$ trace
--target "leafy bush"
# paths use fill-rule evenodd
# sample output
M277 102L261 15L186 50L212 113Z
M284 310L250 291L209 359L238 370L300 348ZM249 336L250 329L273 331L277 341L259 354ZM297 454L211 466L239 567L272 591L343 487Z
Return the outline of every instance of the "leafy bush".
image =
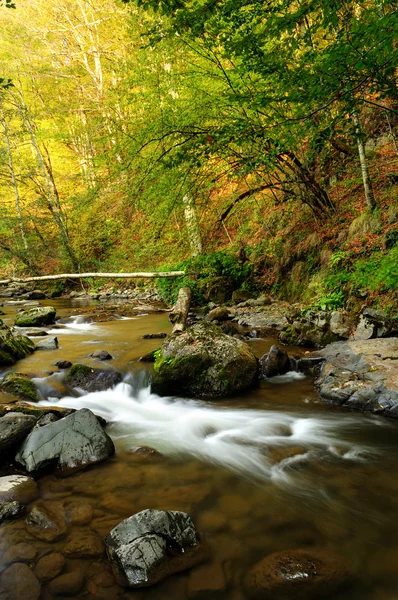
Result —
M179 289L184 286L188 286L191 290L193 297L193 302L198 305L203 305L205 301L201 290L206 281L214 277L223 276L227 277L236 289L245 284L246 287L250 287L250 277L254 266L248 262L244 263L240 262L232 255L222 251L217 251L212 253L190 258L172 266L164 266L164 270L184 270L186 275L174 278L158 278L156 281L159 291L164 300L170 304L174 304L177 298Z

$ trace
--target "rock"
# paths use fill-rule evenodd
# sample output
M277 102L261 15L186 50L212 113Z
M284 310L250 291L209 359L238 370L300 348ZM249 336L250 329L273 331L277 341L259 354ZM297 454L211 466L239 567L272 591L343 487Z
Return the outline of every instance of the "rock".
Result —
M224 572L222 566L218 561L198 566L191 570L189 575L187 592L188 598L202 598L207 599L217 593L222 593L226 588L226 582Z
M26 401L38 402L39 398L37 390L34 384L27 375L20 373L7 373L0 382L0 390L19 397Z
M34 327L48 325L53 324L55 321L56 312L55 308L48 306L38 306L21 312L16 315L15 321L15 325L22 327Z
M352 317L347 314L340 311L334 311L331 313L329 326L331 332L339 337L339 338L348 339L354 326L354 322Z
M35 481L29 477L22 475L7 475L9 476L0 477L0 523L6 519L18 516L24 511L27 504L37 497L38 493L38 487Z
M25 438L33 428L37 420L35 417L16 412L9 412L0 418L0 456L3 456L16 450L18 446L22 443Z
M24 334L30 337L43 337L48 335L47 331L43 330L31 329L26 329L25 331L24 329Z
M29 564L35 559L37 552L35 548L30 544L24 543L21 543L14 545L9 548L4 555L3 560L4 564L8 565L12 564L16 562L25 563Z
M78 594L81 590L84 584L84 575L79 571L72 571L72 572L63 574L56 578L52 580L48 587L51 594L63 596L70 595L74 595Z
M99 369L93 368L77 363L72 366L66 378L66 383L71 387L78 387L88 392L103 391L113 387L122 381L122 376L119 372L109 369Z
M274 345L270 349L269 353L262 356L259 361L260 367L260 373L262 377L267 378L275 376L284 374L291 370L291 362L287 352Z
M69 415L75 412L75 409L65 408L57 406L47 406L45 407L37 405L33 405L22 402L16 402L10 405L0 405L0 416L3 416L11 412L33 416L36 420L48 414L54 414L58 418L64 417Z
M36 344L36 349L39 350L52 350L57 349L59 345L58 342L58 338L54 336L52 336L40 341Z
M83 503L79 502L73 502L67 506L66 510L67 516L67 521L72 524L79 525L85 525L91 522L93 515L93 510L90 504Z
M15 330L10 328L0 319L0 366L9 366L13 364L18 360L22 359L35 350L35 344L26 336L21 334Z
M158 350L158 349L149 352L141 357L139 359L140 362L154 363L156 358L156 354Z
M297 360L296 365L296 371L306 374L314 374L320 367L324 361L324 359L320 357L305 357Z
M371 339L376 337L377 327L374 323L362 315L361 316L356 329L353 335L353 339L358 340L366 340Z
M231 281L228 277L222 276L212 277L208 278L201 283L201 290L207 302L212 302L218 305L223 304L231 299L233 290L233 285Z
M84 529L81 533L75 532L64 548L63 552L67 557L76 558L90 558L101 557L104 553L104 544L101 538L93 532L88 532Z
M36 424L36 427L42 427L58 421L58 417L52 413L49 413L45 415L41 417L40 417Z
M240 334L240 332L239 328L236 324L229 321L225 322L220 323L220 328L226 335L235 336Z
M254 307L269 305L273 302L271 300L268 296L262 295L258 296L260 297L254 299L252 298L247 300L246 302L247 306Z
M56 465L62 471L71 472L102 461L114 454L114 446L112 441L102 428L94 414L89 409L81 409L68 416L46 426L32 431L25 441L15 459L24 466L28 472L36 471L52 463Z
M15 563L5 571L3 573L0 580L1 584L0 586L1 590L4 594L0 597L5 600L38 600L41 592L40 584L33 572L25 563Z
M336 593L350 583L351 578L344 565L334 558L325 553L316 550L297 549L299 550L284 551L271 554L253 566L245 578L244 585L250 597L261 599L267 597L277 600L289 600L293 598L299 600L307 600L327 597Z
M72 363L70 361L66 360L60 360L55 363L55 366L62 370L70 368L72 365Z
M330 404L337 404L349 408L381 414L393 418L398 418L398 338L379 338L369 340L338 342L329 345L323 350L313 353L325 360L318 378L315 383L319 391L321 400Z
M186 513L174 511L145 510L123 521L112 530L105 540L108 555L116 578L119 584L134 587L142 587L155 584L172 574L188 569L201 562L205 559L205 552L191 519Z
M62 502L52 501L38 501L31 509L26 518L26 528L29 533L40 540L47 542L52 542L62 537L66 534L67 530L65 511Z
M142 336L142 339L163 339L167 337L167 334L162 332L160 333L145 334Z
M208 320L211 321L226 321L230 319L230 313L228 309L223 307L217 307L219 308L215 308L208 313Z
M44 292L40 290L34 290L32 291L27 293L27 297L30 299L35 300L45 299L47 297L45 292Z
M180 334L169 336L162 346L161 351L156 357L152 382L152 390L156 393L165 395L174 394L185 394L201 397L221 397L237 393L253 386L257 376L257 362L250 348L245 342L224 334L218 327L211 323L201 322L190 327Z
M102 361L109 360L113 359L112 355L108 352L105 350L98 350L88 356L95 358Z
M53 552L40 558L35 567L34 572L37 578L42 581L46 582L50 581L59 575L62 571L65 565L65 559L63 555L57 552Z
M244 289L237 289L239 290L235 290L232 294L232 300L234 304L238 304L246 301L253 298L253 294Z
M155 449L147 446L141 446L131 450L131 453L134 459L138 462L146 462L150 461L152 462L156 460L163 460L164 458L162 454Z

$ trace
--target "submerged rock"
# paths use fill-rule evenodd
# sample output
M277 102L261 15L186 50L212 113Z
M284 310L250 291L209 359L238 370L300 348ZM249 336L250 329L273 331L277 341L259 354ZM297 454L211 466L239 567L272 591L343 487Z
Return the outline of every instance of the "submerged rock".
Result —
M44 582L50 581L59 575L62 571L65 565L65 559L63 555L57 552L54 552L41 557L38 561L35 567L34 573L38 579Z
M102 361L106 360L110 360L114 358L112 356L108 351L104 350L96 350L95 352L89 355L90 357L95 358Z
M0 418L0 458L16 450L36 424L37 419L33 416L15 412L9 412Z
M108 555L117 581L122 585L133 587L143 587L155 584L172 574L188 569L206 559L206 552L201 542L189 514L177 511L145 510L123 521L112 530L105 540Z
M39 398L37 390L34 384L28 376L22 373L7 373L0 382L0 390L19 397L25 400L35 402L39 401Z
M4 595L0 596L6 600L38 600L41 593L41 587L38 580L28 565L20 562L11 565L7 570L2 573L0 580L0 587Z
M152 383L152 390L156 393L165 395L182 393L200 397L221 397L234 394L252 387L257 377L257 361L250 348L246 343L223 333L220 328L213 324L202 322L194 325L178 335L171 335L164 343L156 358Z
M259 361L260 367L260 372L261 376L267 378L284 374L291 370L291 361L286 351L281 349L274 345L272 345L268 353L262 356Z
M23 512L27 504L37 497L38 493L38 488L37 484L32 478L22 475L10 475L8 476L0 477L0 522L5 519L16 516Z
M113 387L122 381L122 376L119 372L109 369L100 369L94 368L78 363L72 366L65 380L70 387L78 387L88 392L103 391Z
M31 509L26 519L26 528L29 533L35 537L43 541L50 542L54 541L64 536L67 531L67 527L64 507L62 502L52 501L38 501Z
M89 409L82 409L62 419L34 430L26 439L15 459L22 464L28 472L34 472L52 463L62 471L77 470L102 461L114 454L114 446L112 440L104 431L95 415Z
M246 590L251 598L262 599L268 597L274 600L306 600L324 598L334 594L349 584L351 579L350 575L343 564L336 559L321 551L314 550L299 549L295 550L278 552L268 556L253 566L247 575L244 582Z
M35 346L34 342L24 335L21 335L20 333L4 324L0 318L0 366L9 366L13 364L18 360L22 359L35 350Z
M53 324L55 321L56 312L55 308L48 306L38 306L21 312L16 315L15 321L15 325L22 327L32 327L48 325Z
M394 418L398 418L398 338L381 338L368 340L339 342L331 344L315 354L325 360L319 376L315 383L319 391L321 400L327 403L341 405L349 408L372 412Z

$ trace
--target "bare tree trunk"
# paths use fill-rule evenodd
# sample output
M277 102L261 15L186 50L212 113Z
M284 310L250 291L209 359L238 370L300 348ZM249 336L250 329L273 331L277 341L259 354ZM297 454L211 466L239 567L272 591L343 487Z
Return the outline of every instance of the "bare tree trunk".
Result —
M196 209L193 199L189 193L183 196L184 211L186 224L188 235L191 251L191 255L194 256L200 255L203 251L202 241Z
M15 206L18 218L18 221L22 240L25 250L28 250L28 244L24 228L20 205L20 201L19 192L14 169L13 160L8 132L7 124L4 113L1 107L1 115L0 119L2 123L7 152L8 160L8 164L11 177L12 185L14 189L15 197Z
M22 278L10 278L0 281L1 285L13 282L27 282L52 280L71 279L96 278L123 278L127 279L136 278L163 278L176 277L185 275L185 271L171 271L167 272L145 272L123 273L104 273L100 272L88 273L81 273L50 275ZM11 250L0 242L0 247L11 252ZM188 289L190 294L189 288L182 288L184 289Z
M355 110L353 114L353 119L355 127L355 131L357 142L360 164L366 201L367 205L370 210L374 210L376 207L376 203L374 195L368 170L368 166L365 154L365 148L360 124L357 112Z
M180 332L184 331L187 317L189 312L191 301L191 291L189 287L182 287L179 291L177 301L172 311L170 312L169 317L170 322L173 324L173 328L172 333Z

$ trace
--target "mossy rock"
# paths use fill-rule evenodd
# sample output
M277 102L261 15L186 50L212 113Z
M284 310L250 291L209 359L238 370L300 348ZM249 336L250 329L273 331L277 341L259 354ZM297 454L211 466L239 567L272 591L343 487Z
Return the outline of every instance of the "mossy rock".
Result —
M111 369L104 369L92 368L86 365L77 363L71 367L65 380L66 384L70 387L74 388L78 387L88 392L103 391L113 387L122 381L122 375L118 372Z
M203 398L214 398L230 396L250 388L254 385L257 379L258 369L257 361L250 348L245 342L224 334L220 328L211 323L200 322L194 325L179 335L172 335L166 340L161 349L157 352L152 382L152 391L164 395L179 395L183 394Z
M21 398L21 399L33 402L38 402L39 398L37 390L34 384L27 375L20 373L7 373L0 382L0 389L5 392Z
M40 306L38 307L34 307L28 310L20 312L16 316L15 321L15 325L21 327L28 327L43 326L53 324L55 321L56 312L55 308L48 306Z
M13 364L18 360L22 359L35 350L35 344L26 336L20 334L6 325L0 319L0 366L9 366Z

